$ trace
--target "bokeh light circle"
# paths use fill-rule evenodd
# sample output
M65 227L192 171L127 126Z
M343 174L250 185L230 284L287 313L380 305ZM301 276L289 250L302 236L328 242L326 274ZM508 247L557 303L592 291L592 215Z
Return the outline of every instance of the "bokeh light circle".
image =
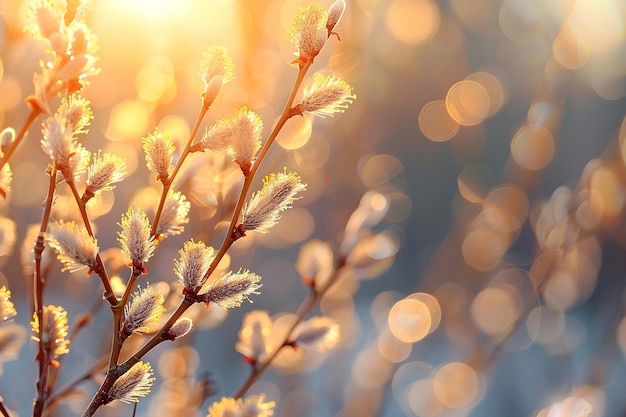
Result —
M428 103L422 108L418 116L418 123L421 131L430 141L445 141L453 138L459 129L459 124L448 112L446 104L443 100L436 100Z
M532 171L540 170L546 167L552 159L555 151L555 146L553 138L550 132L545 128L540 126L527 124L521 127L514 136L511 143L511 154L516 163L523 168Z
M394 304L389 313L388 320L389 327L392 333L400 340L406 342L416 342L422 339L429 333L432 322L430 312L428 306L421 301L414 299L403 299Z
M429 334L435 331L438 327L441 321L442 312L441 307L439 303L435 297L430 294L422 292L417 292L419 293L414 293L407 296L406 299L412 299L420 301L425 304L428 308L431 320L430 328L428 332Z
M505 252L508 248L507 242L501 234L489 228L480 228L469 233L464 240L462 244L462 251L463 257L467 264L479 271L487 271L496 266Z
M529 205L525 192L518 187L510 185L502 185L491 190L487 196L483 205L483 212L487 221L494 229L504 232L509 232L519 229L525 221L528 213Z
M486 334L495 336L503 334L513 325L518 313L517 307L513 294L513 289L508 286L490 286L479 293L475 298L471 307L471 314L473 322L480 331Z
M394 0L390 5L387 11L386 20L387 28L394 38L406 44L414 44L422 42L430 38L436 31L439 26L441 18L439 8L435 2L428 0Z
M380 333L377 342L378 348L380 355L388 361L394 363L400 363L406 360L409 356L412 350L412 344L399 339L388 329L386 329Z
M501 82L496 76L490 73L482 71L478 71L471 74L466 77L466 80L474 81L480 84L484 88L488 95L489 99L489 109L487 115L489 117L497 113L502 107L505 101L505 93Z
M461 362L454 362L446 365L439 369L435 375L433 382L434 393L437 399L445 406L451 408L458 408L466 406L472 403L475 399L479 390L479 382L478 375L471 366Z
M307 143L311 136L312 132L312 125L311 120L307 117L299 117L301 118L296 118L282 128L279 134L276 138L276 142L284 149L291 150L302 148Z
M489 95L484 86L475 81L469 80L464 80L454 84L448 91L445 101L448 112L452 118L460 124L466 126L472 126L480 123L488 116L491 107Z
M109 122L106 135L108 139L115 141L129 140L133 140L144 135L148 129L150 118L148 110L140 103L134 100L126 100L119 103L111 110Z

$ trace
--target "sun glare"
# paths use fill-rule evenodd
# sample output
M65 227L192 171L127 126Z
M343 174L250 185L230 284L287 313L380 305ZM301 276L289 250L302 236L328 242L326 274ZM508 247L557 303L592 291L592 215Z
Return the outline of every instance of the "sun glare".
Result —
M181 9L184 4L187 0L178 1L180 0L110 0L107 4L109 8L133 14L138 14L150 20L159 20L167 18Z

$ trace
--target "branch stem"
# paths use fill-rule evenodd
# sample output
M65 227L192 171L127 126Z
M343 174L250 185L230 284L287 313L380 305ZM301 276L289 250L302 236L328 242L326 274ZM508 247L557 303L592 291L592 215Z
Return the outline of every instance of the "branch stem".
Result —
M167 196L176 176L181 168L188 155L189 155L191 146L201 124L201 123L209 109L209 105L203 105L197 117L196 121L185 146L181 153L181 154L173 171L167 178L162 180L163 186L162 194L152 226L151 235L154 236L158 227Z
M267 369L271 364L283 348L288 346L292 346L292 335L296 328L301 323L308 312L316 305L319 300L337 280L340 275L341 270L345 267L345 259L340 257L329 279L318 289L312 287L308 297L303 300L296 313L296 318L288 330L284 339L277 349L273 350L271 354L267 357L263 363L254 366L246 381L242 385L234 394L232 398L241 398Z
M49 367L50 360L48 351L46 348L44 338L44 316L43 297L46 281L41 271L41 263L43 251L45 250L44 239L44 235L47 229L56 187L56 181L57 171L54 167L50 167L48 171L49 179L49 186L40 224L40 230L34 248L35 267L34 270L34 308L38 323L38 352L37 359L39 364L38 371L38 378L36 384L37 393L33 408L33 417L39 417L42 415L47 395Z

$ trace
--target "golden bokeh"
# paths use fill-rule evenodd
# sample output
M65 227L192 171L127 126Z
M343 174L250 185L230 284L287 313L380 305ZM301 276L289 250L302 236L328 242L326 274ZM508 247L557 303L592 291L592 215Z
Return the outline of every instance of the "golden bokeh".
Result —
M506 285L495 285L487 288L482 291L474 298L471 308L471 314L474 323L479 330L487 335L496 336L506 333L513 325L519 313L519 310L514 296L516 291L511 287Z
M479 228L467 234L462 244L462 250L463 258L467 264L479 271L488 271L496 266L508 248L507 239L500 233L490 228Z
M396 363L400 363L407 359L411 353L412 349L412 346L410 342L404 341L395 336L391 331L387 329L379 334L378 339L378 348L381 356L390 362Z
M560 270L553 274L551 276L543 292L543 297L547 305L553 309L565 311L575 305L579 298L579 289L576 281L576 277L567 271Z
M461 20L464 25L476 31L484 30L488 30L490 22L496 13L497 9L497 1L491 0L477 0L470 2L463 0L452 0L450 3L454 16Z
M451 116L447 109L445 101L441 100L435 100L424 105L421 110L418 117L418 123L421 131L428 139L436 142L449 140L454 137L460 126L458 121Z
M115 141L132 140L146 135L149 129L148 126L150 119L149 111L139 102L132 100L126 100L114 106L110 113L108 126L106 132L106 136L111 140Z
M469 74L466 78L466 80L474 81L481 85L487 93L489 100L489 109L486 117L490 117L498 113L505 103L506 99L504 88L500 80L493 74L483 71L479 71ZM492 0L486 0L487 3Z
M33 163L27 161L18 165L13 168L13 175L15 179L12 187L13 191L12 200L18 207L25 207L40 201L40 197L45 192L46 186L43 181L32 181L38 175L44 175L40 167Z
M391 332L400 340L407 343L416 342L424 338L429 332L432 325L432 321L429 308L425 303L416 299L410 299L406 298L395 303L391 309L388 316L388 322Z
M410 410L416 415L422 417L435 417L444 411L445 407L438 399L435 394L433 386L433 378L424 378L416 381L412 384L408 393L408 399Z
M300 208L293 208L284 213L281 217L281 222L273 227L271 240L268 235L263 235L259 237L259 242L265 246L276 249L278 249L292 246L293 244L303 242L311 237L315 229L315 220L308 210Z
M434 395L432 383L433 366L425 362L413 361L406 362L399 366L393 375L391 385L395 399L399 404L407 415L412 415L418 410L429 409L428 403L433 402L436 410L441 411L441 405ZM423 391L416 392L417 387L424 387ZM427 387L423 384L426 382L430 385Z
M591 86L596 94L606 100L618 100L626 96L626 85L624 82L624 74L606 74L602 71L595 71L590 74ZM605 65L612 65L612 62ZM617 57L616 60L620 60Z
M520 228L525 223L529 205L527 197L523 190L518 187L510 185L501 185L491 190L486 197L483 203L483 213L490 226L501 232L511 232Z
M384 360L378 360L381 358L377 345L367 347L359 352L352 366L352 375L356 383L363 388L372 388L384 385L392 373L393 369L391 363Z
M306 117L300 117L290 121L281 131L275 141L284 149L290 150L299 149L306 145L311 136L313 129L311 119L305 116Z
M423 42L432 36L439 26L441 17L438 4L431 0L393 0L389 6L386 16L387 30L398 40L407 44L414 44Z
M284 417L334 414L338 417L408 416L435 417L522 414L539 417L592 417L619 414L619 365L626 356L626 301L619 278L626 241L626 119L623 108L626 93L626 6L623 0L346 0L346 12L312 65L299 73L298 30L293 18L309 1L233 0L89 0L82 13L98 38L97 76L87 76L82 91L95 114L87 134L76 139L92 152L114 153L125 161L129 175L112 190L101 191L85 205L116 297L130 290L128 261L117 243L120 216L128 207L143 208L152 222L163 191L180 192L191 205L183 233L160 239L146 275L167 298L163 324L184 297L173 266L183 242L193 239L215 247L230 245L228 224L245 221L232 208L247 205L267 172L297 171L308 187L267 233L245 232L220 260L210 282L232 270L248 269L261 276L263 286L235 311L197 305L185 312L196 332L175 343L163 343L149 355L156 377L151 396L138 403L137 415L168 416L206 414L215 387L199 384L208 368L225 397L251 373L260 377L242 397L260 394L277 403L273 414ZM33 291L33 246L41 226L42 204L53 201L50 218L84 223L72 191L59 174L54 197L47 200L49 154L41 151L42 121L56 112L61 98L55 92L35 121L24 123L35 106L33 76L51 55L42 39L35 40L23 27L34 0L0 1L0 128L29 131L9 162L13 176L7 199L0 198L0 268L20 298L18 323L28 323ZM285 108L293 113L316 72L340 77L353 86L357 99L334 117L290 116L267 154L251 156L255 176L248 182L232 156L232 143L214 153L199 143L207 129L244 105L258 114L265 124L259 142L265 144ZM87 367L111 340L110 327L101 327L102 281L86 270L66 274L47 242L41 261L47 280L46 303L67 295L70 321L80 309L93 316L96 339L80 334L65 365ZM269 366L283 381L264 374L263 363L242 357L233 348L242 316L256 308L272 314L272 326L264 326L258 345L278 354ZM201 62L206 46L223 43L234 63L234 73L204 115ZM171 184L148 171L141 139L156 129L170 132L174 142L173 163L187 157ZM330 288L307 281L293 265L299 249L311 239L325 242L330 253L323 263L336 269ZM288 329L318 313L340 327L336 349L320 352L287 336ZM81 415L84 391L94 391L91 381L55 412ZM330 0L316 8L315 45L328 35L323 24ZM17 402L16 387L6 384L0 403L17 408L9 414L28 414ZM21 357L13 364L0 350L3 377L8 380L24 370ZM141 345L150 335L130 337L122 356ZM85 173L75 178L79 194L85 190ZM53 398L68 377L62 370ZM29 407L32 389L18 399ZM112 415L130 410L113 406L107 412ZM250 339L255 333L248 327L240 335ZM188 141L195 145L188 157L184 148Z
M581 45L575 35L570 30L563 30L558 34L553 43L552 48L555 59L564 67L568 69L577 69L583 67L589 59L589 54L585 47Z
M620 167L613 167L603 166L593 172L591 176L589 186L591 195L595 201L590 204L597 205L602 213L602 219L614 219L622 213L626 200L626 196L622 191L625 187L624 181L619 172Z
M379 329L387 328L388 316L389 311L392 307L399 299L403 298L401 293L388 290L378 293L372 300L370 307L370 314L371 318Z
M2 91L2 94L0 94L0 107L6 111L14 108L20 104L22 99L22 92L19 81L15 77L7 75L0 79L0 91Z
M536 125L527 124L521 127L515 134L511 142L511 154L516 163L521 167L530 171L535 171L540 170L546 167L552 159L555 151L555 144L552 135L546 128Z
M429 334L433 332L438 328L441 321L442 312L439 303L436 298L432 295L427 293L420 292L418 293L414 293L407 296L406 299L414 299L420 301L428 307L429 313L431 320L430 328L428 332Z
M404 171L403 163L395 156L387 154L379 154L367 156L358 168L361 179L366 186L373 188L389 182L390 180L399 175Z
M601 415L605 412L607 403L607 394L602 387L598 387L591 385L578 385L568 393L566 397L559 401L553 403L548 407L544 408L536 414L537 417L549 417L556 414L565 417L593 417Z
M109 191L103 191L90 200L86 205L87 211L90 217L95 219L110 212L114 204L115 200L114 194Z
M390 204L389 209L385 218L387 222L396 223L400 223L405 221L409 218L411 214L413 209L411 200L408 195L403 192L397 191L391 191L387 196Z
M199 357L198 353L194 348L187 346L183 346L166 352L160 357L157 364L157 368L160 374L165 378L184 378L189 372L197 367L199 362Z
M475 81L469 80L464 80L456 83L450 87L446 96L445 101L446 107L450 116L459 124L465 126L472 126L480 123L489 115L491 107L490 98L489 94L483 85Z
M325 165L330 157L331 150L327 140L320 135L313 134L310 139L296 149L290 154L296 165L299 169L315 170L320 168Z
M623 3L617 0L579 0L575 4L567 22L570 30L583 49L590 50L594 53L603 53L611 50L621 45L626 37L626 32Z
M474 369L467 364L460 362L452 362L441 367L435 374L433 381L433 387L436 398L445 406L451 408L458 408L467 406L476 400L479 390L479 382L478 375Z
M141 67L135 78L135 87L139 98L147 102L159 102L162 104L170 103L176 96L177 90L174 75L174 70L173 63L165 57L161 56L154 56L151 62Z
M159 131L168 131L173 139L175 144L179 147L184 147L186 141L189 136L191 128L188 121L180 115L173 114L164 117L159 121L158 125Z

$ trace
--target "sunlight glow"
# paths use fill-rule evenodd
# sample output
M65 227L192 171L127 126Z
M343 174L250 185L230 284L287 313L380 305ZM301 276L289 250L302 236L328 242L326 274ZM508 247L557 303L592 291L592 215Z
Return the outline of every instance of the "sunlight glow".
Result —
M108 2L108 6L112 9L118 9L127 13L131 13L139 15L149 20L158 20L167 18L181 8L181 3L185 3L187 1L171 0L111 0Z

